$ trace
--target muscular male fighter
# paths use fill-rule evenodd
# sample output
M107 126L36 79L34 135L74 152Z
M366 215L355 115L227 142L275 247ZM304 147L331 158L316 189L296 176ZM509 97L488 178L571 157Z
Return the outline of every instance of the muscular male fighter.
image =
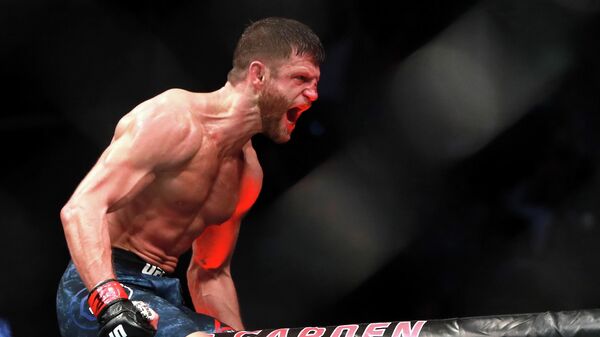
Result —
M256 22L246 28L238 42L226 84L219 90L208 93L194 93L178 89L171 89L140 104L119 121L112 141L61 211L61 219L72 260L61 280L57 295L57 312L61 334L65 337L100 336L104 337L147 336L201 336L198 331L213 332L223 329L223 323L237 330L243 329L235 288L230 273L230 263L242 218L257 198L262 182L262 170L251 142L252 135L263 133L278 143L288 141L298 118L318 98L317 89L324 52L320 39L305 25L292 19L268 18ZM183 304L179 280L168 275L175 270L179 256L191 248L193 253L187 275L190 293L196 313Z

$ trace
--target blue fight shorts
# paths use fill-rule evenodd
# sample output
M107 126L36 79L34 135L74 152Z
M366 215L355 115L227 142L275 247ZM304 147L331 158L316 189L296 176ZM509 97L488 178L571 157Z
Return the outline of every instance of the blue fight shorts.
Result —
M183 337L198 331L209 333L232 331L234 330L211 317L196 313L185 305L179 279L170 276L158 267L145 262L135 254L121 249L113 248L113 266L117 279L123 286L127 292L130 300L142 301L148 304L159 316L158 330L155 337ZM88 305L87 301L89 293L80 278L75 266L71 261L62 277L58 288L56 301L58 321L60 332L63 337L97 337L99 326Z

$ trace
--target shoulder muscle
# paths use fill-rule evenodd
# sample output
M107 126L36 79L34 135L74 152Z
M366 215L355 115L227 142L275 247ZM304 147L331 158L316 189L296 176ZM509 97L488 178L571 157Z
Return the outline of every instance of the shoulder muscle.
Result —
M164 97L160 95L153 99L140 105L122 119L117 126L113 140L104 159L108 162L126 160L132 163L144 166L148 165L155 167L178 163L189 159L201 144L202 139L200 129L196 128L191 118L191 114L184 100L175 100L171 97ZM167 96L167 93L161 95Z

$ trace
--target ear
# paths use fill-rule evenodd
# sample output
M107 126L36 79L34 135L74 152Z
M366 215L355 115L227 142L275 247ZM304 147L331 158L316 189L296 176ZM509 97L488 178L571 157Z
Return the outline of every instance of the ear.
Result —
M259 61L253 61L249 66L248 77L248 79L253 85L261 87L264 83L267 70L265 64Z

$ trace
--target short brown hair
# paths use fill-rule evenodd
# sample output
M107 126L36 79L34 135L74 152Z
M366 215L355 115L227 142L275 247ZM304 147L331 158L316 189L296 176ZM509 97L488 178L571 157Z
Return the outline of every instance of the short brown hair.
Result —
M240 79L251 62L258 59L264 61L283 60L289 58L294 50L297 56L308 55L312 57L315 64L319 65L324 61L325 55L324 48L318 36L306 25L298 21L292 19L277 17L270 17L255 22L248 26L244 31L239 39L233 55L233 67L228 75L228 80L232 82Z

